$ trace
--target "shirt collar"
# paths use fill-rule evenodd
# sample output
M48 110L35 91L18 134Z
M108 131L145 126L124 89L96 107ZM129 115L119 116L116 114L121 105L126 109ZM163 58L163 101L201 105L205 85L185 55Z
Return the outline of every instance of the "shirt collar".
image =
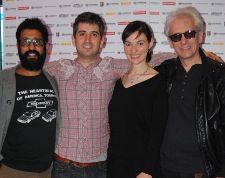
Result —
M91 64L87 67L84 69L90 69L95 67L99 65L99 64L102 60L102 58L98 57L96 61L95 62ZM78 58L76 58L73 62L73 64L75 64L83 68L84 68L83 65L82 65L78 62Z

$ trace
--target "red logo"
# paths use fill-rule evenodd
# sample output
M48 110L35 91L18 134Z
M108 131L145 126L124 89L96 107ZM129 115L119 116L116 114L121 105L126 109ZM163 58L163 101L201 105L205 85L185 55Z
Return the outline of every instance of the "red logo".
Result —
M17 7L17 10L29 10L29 6L19 6L21 7Z
M15 20L16 18L16 16L9 16L5 17L5 20Z
M115 32L106 32L103 34L108 35L115 35Z
M118 22L118 25L126 25L130 22Z
M133 14L136 15L142 14L146 14L146 11L142 10L144 11L134 11Z
M176 5L176 2L162 2L162 5Z
M160 14L159 11L150 11L150 15L159 15Z

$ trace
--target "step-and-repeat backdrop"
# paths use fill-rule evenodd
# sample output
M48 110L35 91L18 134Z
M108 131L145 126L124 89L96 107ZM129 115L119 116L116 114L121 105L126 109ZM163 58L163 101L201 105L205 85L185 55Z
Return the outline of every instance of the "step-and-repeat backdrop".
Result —
M147 22L153 29L157 43L153 53L164 52L171 52L173 51L169 46L166 38L163 33L163 29L165 18L168 12L178 7L189 6L194 6L201 12L206 22L207 27L205 44L203 46L206 50L214 52L225 60L225 0L141 0L59 0L3 0L4 14L4 49L3 68L7 68L16 65L18 62L15 33L18 24L26 18L35 17L41 18L48 26L50 31L50 41L52 45L51 53L49 53L49 60L57 60L61 58L74 59L76 56L76 51L71 41L72 29L72 25L77 15L85 11L90 11L95 12L103 16L106 22L107 30L105 34L107 39L106 45L102 52L101 56L110 56L118 58L125 58L121 38L121 34L126 25L131 21L136 20L142 20Z

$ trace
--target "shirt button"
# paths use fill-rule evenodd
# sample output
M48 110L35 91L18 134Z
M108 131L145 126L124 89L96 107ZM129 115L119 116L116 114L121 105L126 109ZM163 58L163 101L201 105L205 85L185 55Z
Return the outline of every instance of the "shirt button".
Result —
M183 85L186 85L186 82L183 82Z
M188 76L186 75L183 77L188 78Z
M10 105L11 105L12 101L11 100L7 100L7 104Z
M181 96L181 99L184 99L184 96Z

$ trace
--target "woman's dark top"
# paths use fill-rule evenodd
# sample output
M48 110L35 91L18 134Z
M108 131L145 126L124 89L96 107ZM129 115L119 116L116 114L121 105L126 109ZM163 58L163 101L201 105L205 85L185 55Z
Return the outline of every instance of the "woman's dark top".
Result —
M111 132L108 151L107 166L107 178L135 178L139 173L143 172L151 175L154 177L159 177L159 163L160 149L167 119L167 104L168 102L166 90L166 83L164 77L160 74L159 74L151 78L125 89L120 78L116 83L112 98L109 104L109 116L110 132Z

